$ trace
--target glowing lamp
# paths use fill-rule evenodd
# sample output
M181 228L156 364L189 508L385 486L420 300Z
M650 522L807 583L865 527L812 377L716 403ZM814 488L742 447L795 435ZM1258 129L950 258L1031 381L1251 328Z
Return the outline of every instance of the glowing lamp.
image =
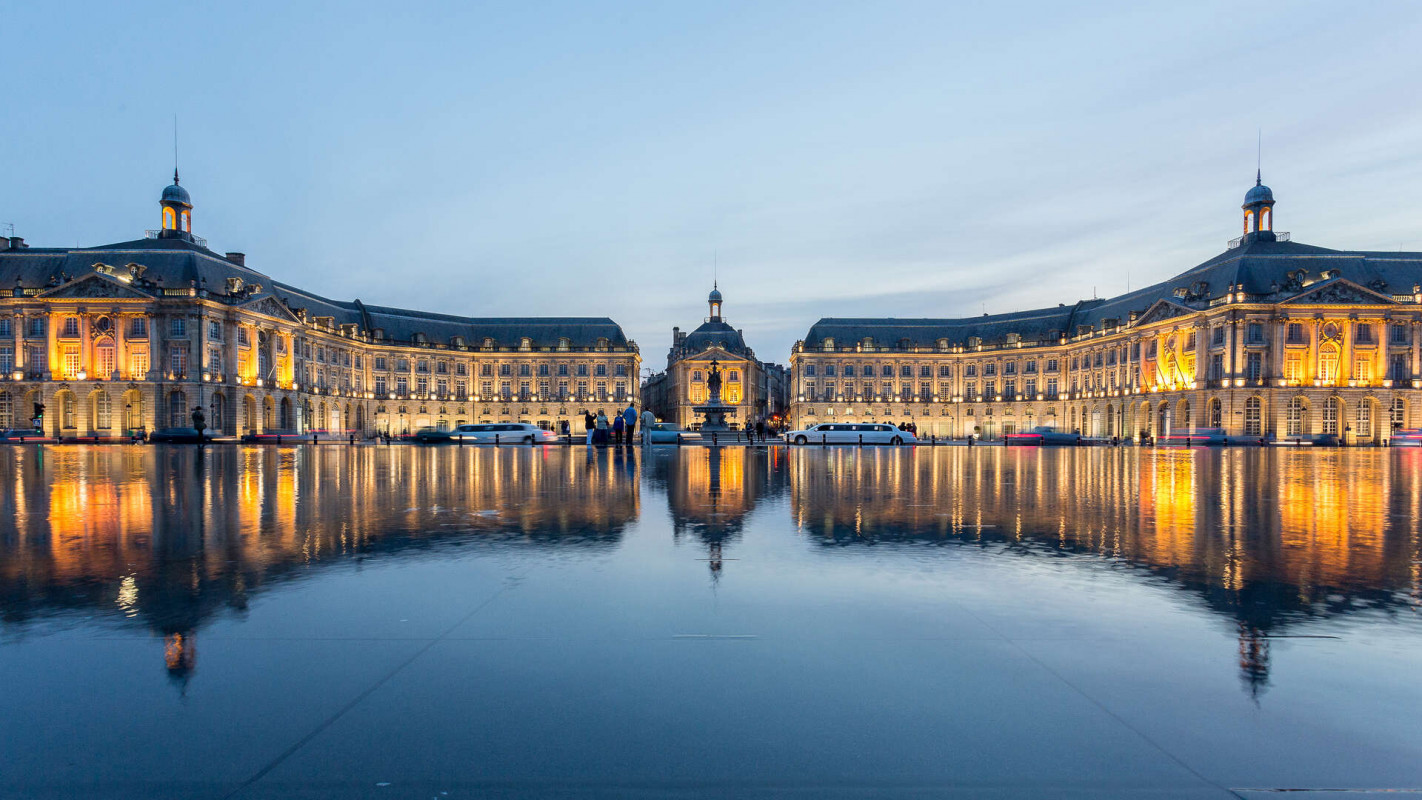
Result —
M16 370L11 375L12 379L17 381L22 380L23 376L23 372L20 370Z
M76 380L83 381L87 379L87 371L81 370L76 373Z

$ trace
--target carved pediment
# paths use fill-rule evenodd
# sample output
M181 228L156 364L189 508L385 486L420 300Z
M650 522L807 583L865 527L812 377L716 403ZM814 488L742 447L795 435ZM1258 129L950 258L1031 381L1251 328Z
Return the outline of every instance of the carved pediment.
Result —
M1394 300L1389 296L1367 288L1342 278L1335 279L1311 286L1304 291L1283 301L1288 304L1349 305L1364 305L1395 304Z
M294 314L279 300L274 296L269 295L243 305L239 308L253 312L281 318L286 320L299 321L298 317Z
M40 293L37 297L58 299L71 298L87 298L152 299L153 296L102 273L95 272L75 280L72 280Z
M1158 301L1149 308L1136 320L1136 324L1146 324L1197 313L1192 309L1163 299Z

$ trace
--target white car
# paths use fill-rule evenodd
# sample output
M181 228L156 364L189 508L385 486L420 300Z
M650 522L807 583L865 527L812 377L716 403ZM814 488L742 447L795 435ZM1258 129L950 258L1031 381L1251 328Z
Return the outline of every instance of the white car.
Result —
M487 423L483 424L462 424L447 432L446 441L483 444L492 444L496 442L505 444L555 443L559 441L556 434L529 423Z
M667 422L658 422L652 424L648 429L650 433L650 443L658 444L699 443L702 437L699 433L685 430L678 424Z
M912 433L899 429L892 425L880 423L823 423L803 430L791 431L784 434L785 441L799 445L824 443L829 444L860 444L889 445L914 444L918 441Z

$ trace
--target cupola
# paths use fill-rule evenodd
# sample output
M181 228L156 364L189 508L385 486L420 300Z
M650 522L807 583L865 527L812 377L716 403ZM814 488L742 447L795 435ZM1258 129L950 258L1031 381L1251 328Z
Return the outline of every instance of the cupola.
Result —
M713 322L721 322L722 295L719 291L717 284L713 281L713 291L708 295L709 313L709 319Z
M175 167L173 184L164 188L160 200L162 210L162 226L159 234L161 238L174 238L191 239L191 214L193 206L188 191L180 186L178 172Z
M1275 202L1270 188L1262 184L1262 175L1257 172L1255 185L1247 192L1243 205L1243 232L1245 237L1254 239L1270 241L1276 239L1272 229L1272 210Z

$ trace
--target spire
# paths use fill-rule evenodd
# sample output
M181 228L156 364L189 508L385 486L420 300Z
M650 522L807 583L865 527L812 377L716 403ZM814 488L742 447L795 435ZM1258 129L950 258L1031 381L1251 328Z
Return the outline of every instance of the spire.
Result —
M174 185L179 185L179 174L178 169L175 165L174 176Z

